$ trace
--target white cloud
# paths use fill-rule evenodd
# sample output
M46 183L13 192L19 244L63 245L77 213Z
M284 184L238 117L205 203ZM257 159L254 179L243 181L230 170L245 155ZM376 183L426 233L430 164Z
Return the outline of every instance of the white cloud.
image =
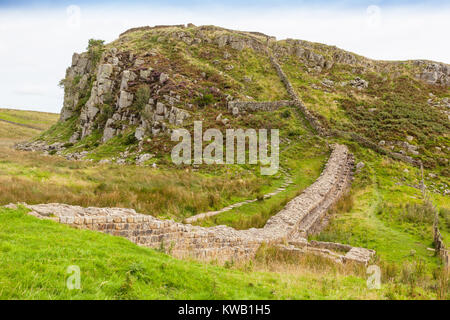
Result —
M48 96L48 87L40 85L28 84L26 84L21 87L13 90L13 93L19 95L44 96Z
M284 7L268 9L253 8L247 9L219 6L197 7L189 9L173 7L168 8L156 7L71 7L42 11L16 11L3 9L0 13L0 68L2 76L0 80L0 106L5 106L59 112L63 99L63 91L56 85L64 76L66 68L70 65L72 53L84 51L89 38L98 38L111 41L128 28L146 25L193 23L197 25L212 24L233 29L259 31L280 38L296 38L333 45L371 58L387 60L426 59L450 63L450 42L446 40L446 34L450 27L450 8L437 8L433 10L424 8L389 7L371 6L367 8L339 10L332 8Z

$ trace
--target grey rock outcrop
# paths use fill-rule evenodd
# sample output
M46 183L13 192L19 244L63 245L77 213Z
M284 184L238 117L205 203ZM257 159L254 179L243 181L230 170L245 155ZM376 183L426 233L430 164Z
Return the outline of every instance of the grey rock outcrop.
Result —
M369 84L367 81L358 77L354 78L356 79L350 81L349 84L353 87L359 90L362 90L368 88Z
M430 84L445 86L445 87L450 86L450 66L442 63L438 63L427 61L419 60L414 63L422 69L421 73L417 74L416 77Z
M120 86L120 90L122 91L128 89L128 84L130 81L134 81L137 77L135 73L132 71L128 70L124 70L122 74L122 77Z
M80 54L74 53L72 57L72 63L70 67L66 70L66 75L64 81L64 102L60 117L60 121L65 121L74 115L75 110L79 102L80 98L80 93L86 90L88 86L89 73L90 73L92 68L92 64L87 53Z

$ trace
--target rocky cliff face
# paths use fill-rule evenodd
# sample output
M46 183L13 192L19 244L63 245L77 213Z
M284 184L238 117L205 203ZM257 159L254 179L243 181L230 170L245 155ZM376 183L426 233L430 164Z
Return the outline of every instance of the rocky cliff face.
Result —
M180 96L170 89L173 83L167 74L143 66L145 60L136 57L131 53L118 52L116 48L106 49L96 69L91 68L92 64L87 54L74 54L72 66L67 70L66 83L73 83L74 79L80 78L79 82L65 88L65 99L64 106L61 112L61 122L79 113L79 122L76 130L70 139L71 142L75 142L91 134L95 128L102 131L103 140L104 143L130 126L137 126L136 137L140 141L148 130L155 134L165 130L168 124L182 125L184 120L189 117L189 113L174 106L181 103ZM80 93L90 90L87 101L77 109L80 98ZM88 79L92 81L89 86Z
M80 54L74 53L72 57L72 65L67 70L65 80L64 78L65 87L64 104L61 113L60 121L65 121L74 115L77 110L77 107L80 101L80 97L82 93L86 92L90 80L93 67L87 53Z
M450 86L450 68L446 64L423 61L390 63L374 61L333 47L291 39L278 41L273 37L254 32L239 32L211 26L196 27L179 25L135 28L123 33L119 39L101 48L102 55L96 60L90 51L73 55L72 64L67 70L64 81L65 95L60 122L75 119L75 127L69 141L73 144L95 133L101 136L101 144L131 128L137 141L171 132L174 128L186 126L195 116L196 111L209 104L225 108L230 101L247 101L258 100L257 94L263 89L253 81L251 76L235 72L235 64L247 63L236 59L242 53L255 54L258 59L267 59L267 65L259 65L262 78L272 69L268 58L271 54L278 59L295 58L311 72L317 74L328 73L338 65L365 71L375 70L395 73L397 69L410 63L415 77L429 84L446 87ZM243 94L243 89L255 85L254 95ZM218 59L211 58L214 52L224 55ZM369 84L361 78L365 90Z
M416 74L417 78L425 81L430 84L439 85L446 87L450 86L450 66L442 63L438 63L427 61L419 60L421 61L415 61L415 65L419 66L421 72Z

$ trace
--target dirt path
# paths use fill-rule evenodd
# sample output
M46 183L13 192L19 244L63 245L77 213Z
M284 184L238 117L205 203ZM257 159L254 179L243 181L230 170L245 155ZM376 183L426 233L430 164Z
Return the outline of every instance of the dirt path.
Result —
M5 122L11 124L20 126L32 129L42 131L42 129L37 127L35 127L31 125L23 124L7 120L1 119L0 120L0 121Z

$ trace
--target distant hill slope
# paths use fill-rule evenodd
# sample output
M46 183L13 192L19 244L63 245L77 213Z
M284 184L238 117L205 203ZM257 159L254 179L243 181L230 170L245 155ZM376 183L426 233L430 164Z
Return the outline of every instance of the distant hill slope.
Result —
M0 108L0 120L4 120L23 125L39 130L45 130L52 126L58 119L58 115L54 113L41 112L37 111L18 110L16 109Z
M0 140L3 145L5 143L10 144L17 141L22 141L34 138L43 131L46 130L58 121L58 114L32 111L27 111L11 109L6 109L0 108Z

